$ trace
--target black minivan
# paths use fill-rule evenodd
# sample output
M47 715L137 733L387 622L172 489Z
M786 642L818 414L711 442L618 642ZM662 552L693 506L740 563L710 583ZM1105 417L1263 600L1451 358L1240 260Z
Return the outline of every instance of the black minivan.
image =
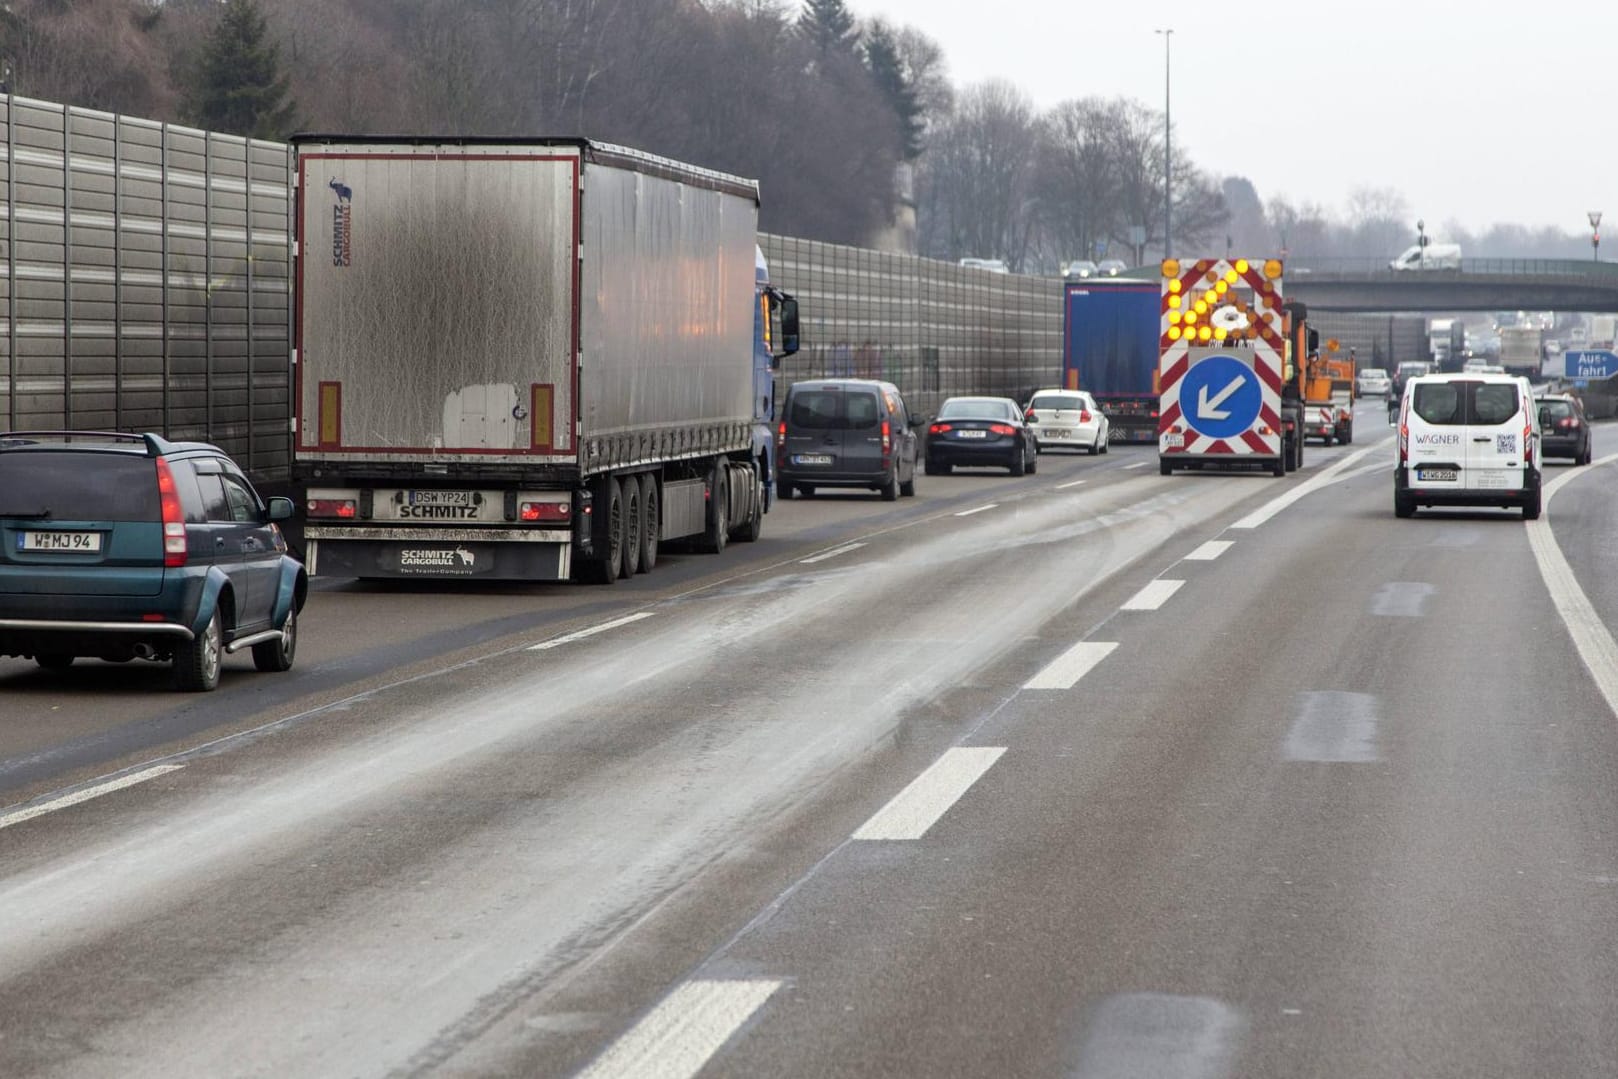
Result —
M780 401L777 426L777 496L786 500L794 491L810 497L818 487L848 487L875 489L888 501L915 494L918 440L915 428L921 421L912 415L894 384L865 379L824 379L794 383Z

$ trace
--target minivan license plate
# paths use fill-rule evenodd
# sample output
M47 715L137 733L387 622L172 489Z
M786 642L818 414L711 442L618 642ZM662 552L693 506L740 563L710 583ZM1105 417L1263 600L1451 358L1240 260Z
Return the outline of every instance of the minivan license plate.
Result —
M832 462L832 456L824 454L804 454L793 456L793 463L800 465L830 465Z
M18 549L22 551L53 551L100 552L102 537L98 532L30 532L21 532L18 537Z
M1418 470L1418 479L1422 481L1455 481L1458 477L1457 470L1446 468L1427 468Z

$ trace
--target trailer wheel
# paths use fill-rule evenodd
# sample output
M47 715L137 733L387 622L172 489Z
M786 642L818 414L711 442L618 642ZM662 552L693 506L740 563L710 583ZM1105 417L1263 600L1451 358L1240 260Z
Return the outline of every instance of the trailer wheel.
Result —
M728 466L722 459L714 466L709 483L709 495L706 510L706 524L701 543L701 549L707 553L717 554L722 552L728 539L729 525L728 488Z
M656 477L650 473L644 473L639 480L643 522L638 560L639 573L648 573L655 567L659 553L661 524L660 515L660 500Z
M755 471L752 506L746 523L735 531L733 538L741 542L755 542L762 536L763 503L764 489L760 474Z
M621 482L622 498L624 513L622 552L619 576L629 578L639 573L640 557L644 527L643 507L641 500L641 484L636 476L627 476Z

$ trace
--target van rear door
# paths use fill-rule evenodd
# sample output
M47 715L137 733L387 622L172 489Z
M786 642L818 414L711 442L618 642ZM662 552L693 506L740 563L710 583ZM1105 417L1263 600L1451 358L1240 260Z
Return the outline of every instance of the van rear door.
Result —
M1532 432L1525 419L1527 405L1517 384L1509 381L1462 382L1468 414L1464 467L1462 477L1466 489L1477 491L1500 491L1521 490L1524 485L1525 463L1530 452Z

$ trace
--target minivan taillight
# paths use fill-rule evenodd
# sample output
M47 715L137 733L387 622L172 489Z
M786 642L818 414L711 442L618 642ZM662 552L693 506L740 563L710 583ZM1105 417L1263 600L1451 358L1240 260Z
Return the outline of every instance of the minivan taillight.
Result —
M164 543L164 567L179 567L186 565L188 553L184 513L171 470L165 459L158 457L155 463L160 498Z
M781 421L778 426L777 439L778 447L785 447L787 439L787 425L785 421Z
M891 426L890 421L884 420L881 425L881 447L883 455L888 455L891 451Z

